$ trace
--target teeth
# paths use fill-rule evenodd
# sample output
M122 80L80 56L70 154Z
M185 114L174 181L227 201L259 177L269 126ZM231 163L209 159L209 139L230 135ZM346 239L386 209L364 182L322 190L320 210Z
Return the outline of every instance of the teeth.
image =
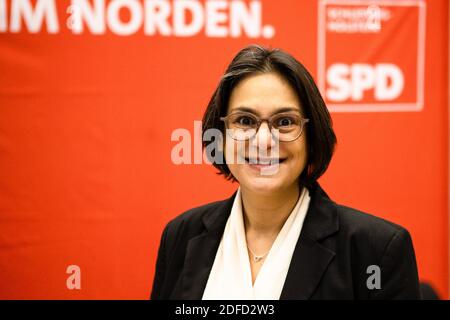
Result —
M273 160L260 160L258 161L254 159L247 159L248 162L252 164L265 165L271 165L276 164L280 162L282 161L280 160L279 162L277 159Z

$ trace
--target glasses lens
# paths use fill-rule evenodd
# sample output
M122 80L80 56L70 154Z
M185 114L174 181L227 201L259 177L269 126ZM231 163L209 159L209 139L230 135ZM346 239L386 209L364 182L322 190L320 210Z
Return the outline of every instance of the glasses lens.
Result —
M242 113L237 113L229 116L227 124L227 128L230 132L232 138L238 140L247 140L255 135L258 124L258 119L254 116L250 114Z
M296 139L301 135L304 124L303 120L300 115L289 113L276 114L269 120L272 131L272 135L279 141L292 141ZM258 129L258 125L260 121L256 116L250 113L240 112L231 114L227 117L226 124L227 134L236 140L248 140L254 137Z
M280 141L289 141L294 140L301 134L302 128L302 122L301 117L295 114L278 114L272 118L272 128L278 130L279 136Z

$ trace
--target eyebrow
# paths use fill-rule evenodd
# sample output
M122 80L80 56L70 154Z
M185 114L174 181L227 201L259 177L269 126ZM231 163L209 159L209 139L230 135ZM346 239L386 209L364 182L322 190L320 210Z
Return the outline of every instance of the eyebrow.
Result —
M248 107L244 106L240 106L230 110L230 113L237 111L242 111L252 113L256 115L259 115L258 111L253 108ZM301 112L298 108L290 107L281 107L271 114L272 115L280 113L292 111Z

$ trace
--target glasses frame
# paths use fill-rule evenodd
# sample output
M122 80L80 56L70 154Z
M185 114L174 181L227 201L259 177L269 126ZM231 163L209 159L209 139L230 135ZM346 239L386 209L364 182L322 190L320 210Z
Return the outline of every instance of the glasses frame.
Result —
M248 116L254 119L257 125L255 132L253 135L245 139L237 139L230 135L233 140L240 141L246 141L250 140L256 136L259 130L262 123L267 121L268 128L273 136L272 130L273 118L282 115L292 115L294 114L285 112L272 115L268 118L261 118L252 113L240 111L229 114L224 117L220 117L220 120L224 122L226 129L232 130L228 126L228 121L229 117L234 116L238 114L242 114L243 115ZM291 142L296 140L302 135L305 124L309 122L311 119L304 118L296 114L300 119L301 122L300 127L300 131L298 135L294 138L289 140L283 140L279 139L280 142Z

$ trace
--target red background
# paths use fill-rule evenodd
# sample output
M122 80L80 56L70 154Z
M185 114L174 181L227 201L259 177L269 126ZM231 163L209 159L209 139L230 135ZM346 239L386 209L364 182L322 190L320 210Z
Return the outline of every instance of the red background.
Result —
M57 0L61 31L57 34L48 34L45 29L34 35L23 29L20 33L0 32L0 299L44 298L67 299L145 299L149 297L161 231L169 219L194 206L229 197L237 186L216 175L214 167L206 165L173 165L170 156L174 144L170 139L173 129L186 128L193 132L193 120L200 120L209 99L227 65L238 50L251 43L281 47L296 56L316 77L318 1L263 1L263 21L275 26L275 38L208 38L203 34L188 38L148 36L141 32L123 38L108 31L104 35L74 34L63 26L69 1ZM421 280L431 281L443 297L448 297L448 125L447 80L448 4L446 0L429 0L427 6L425 85L425 104L422 112L382 113L332 113L339 145L329 169L320 182L334 200L401 224L411 232L415 246ZM68 290L66 268L73 263L81 268L81 290Z

